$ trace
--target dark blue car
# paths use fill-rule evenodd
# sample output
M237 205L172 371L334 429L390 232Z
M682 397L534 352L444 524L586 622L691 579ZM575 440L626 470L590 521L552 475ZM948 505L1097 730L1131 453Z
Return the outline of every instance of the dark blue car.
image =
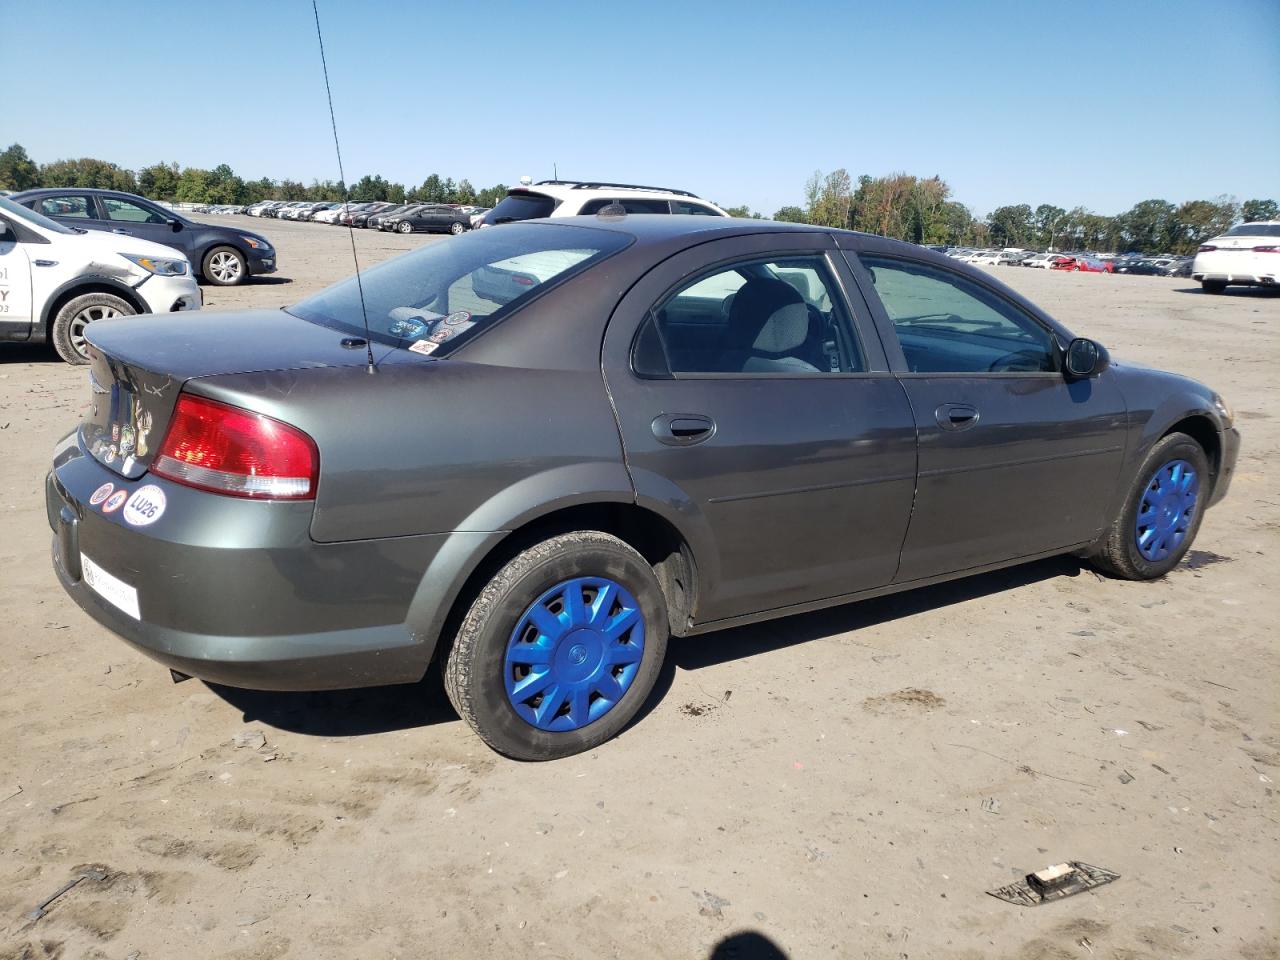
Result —
M139 196L110 190L68 187L33 189L11 196L11 200L69 226L135 236L172 247L186 255L197 275L212 285L234 285L242 283L250 276L275 272L278 266L276 252L268 240L257 234L235 228L202 224L185 218L178 213Z

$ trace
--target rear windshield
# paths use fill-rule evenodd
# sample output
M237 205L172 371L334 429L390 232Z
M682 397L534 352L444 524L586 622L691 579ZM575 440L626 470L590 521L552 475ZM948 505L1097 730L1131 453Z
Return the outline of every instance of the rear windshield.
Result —
M1280 237L1280 224L1268 224L1254 223L1252 224L1241 224L1228 231L1224 236L1233 237L1255 237L1259 236L1268 237Z
M533 193L512 193L499 202L485 217L486 222L494 225L504 223L549 217L557 204L551 196Z
M506 229L474 232L423 247L360 273L370 336L374 341L442 357L548 288L631 244L632 238L624 234L590 228L544 224L515 224ZM355 335L364 336L359 285L354 276L286 309L296 316Z

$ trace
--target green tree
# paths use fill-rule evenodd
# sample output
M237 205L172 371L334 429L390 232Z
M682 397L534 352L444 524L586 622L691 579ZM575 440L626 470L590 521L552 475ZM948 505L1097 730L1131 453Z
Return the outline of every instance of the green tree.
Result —
M401 204L405 202L405 189L402 183L392 183L388 185L387 195L385 199L389 202L396 204Z
M41 167L40 178L42 185L54 187L78 187L110 189L133 193L137 192L137 183L133 173L115 164L93 158L79 158L54 161Z
M1026 204L999 207L989 215L988 222L992 243L998 246L1021 246L1032 242L1035 231L1034 215L1030 206Z
M507 195L508 187L502 184L498 184L477 192L476 204L485 207L491 207L495 206Z
M752 212L748 205L739 205L741 206L722 207L730 216L741 218L750 218L761 219L759 212Z
M299 181L285 179L281 181L280 180L277 199L288 201L299 201L307 198L307 188Z
M783 222L802 223L806 223L805 212L800 208L796 206L784 206L774 213L772 220Z
M175 197L178 201L188 203L207 203L212 176L211 171L189 167L184 169L179 176L175 192Z
M476 201L476 192L470 181L464 178L458 182L455 192L456 202L462 204L474 204Z
M1232 199L1224 195L1212 200L1197 200L1185 202L1178 207L1176 213L1177 228L1175 238L1170 245L1172 252L1191 253L1205 240L1225 232L1238 221L1241 207Z
M1280 219L1280 205L1274 200L1252 199L1244 202L1241 206L1240 214L1243 222L1254 222ZM0 173L0 183L4 175Z
M1034 237L1034 244L1043 249L1053 249L1059 237L1059 233L1067 212L1065 209L1051 204L1041 204L1034 210L1033 221L1035 230Z
M24 147L16 143L0 153L0 188L16 192L40 186L40 176L38 168L28 155Z
M364 175L351 189L351 200L356 201L385 201L388 197L390 186L381 175Z
M1176 240L1177 229L1175 217L1176 209L1173 204L1163 200L1150 199L1140 202L1118 218L1123 224L1124 242L1127 249L1140 252L1155 253L1171 249Z
M180 174L178 163L166 164L162 162L140 169L137 174L137 186L140 194L153 199L164 200L173 200L176 195Z
M246 191L243 180L235 174L231 167L224 163L216 167L210 174L206 198L206 202L217 204L243 204Z

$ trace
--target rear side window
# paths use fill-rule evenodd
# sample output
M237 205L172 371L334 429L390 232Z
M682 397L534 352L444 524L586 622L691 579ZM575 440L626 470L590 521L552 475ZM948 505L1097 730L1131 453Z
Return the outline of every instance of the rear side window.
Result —
M497 204L486 217L487 222L494 225L504 223L549 217L556 206L556 201L550 196L534 193L511 193Z
M626 214L670 214L668 201L662 200L619 197L617 198L600 198L591 200L584 204L580 211L580 215L589 215L598 213L605 208L614 205L620 206Z
M97 218L96 212L92 207L87 197L82 195L64 195L42 198L37 201L35 208L38 213L52 217Z
M633 354L633 368L643 376L666 376L670 374L825 374L863 371L864 367L849 320L834 293L834 282L821 255L745 261L713 271L680 288L656 305L637 339Z

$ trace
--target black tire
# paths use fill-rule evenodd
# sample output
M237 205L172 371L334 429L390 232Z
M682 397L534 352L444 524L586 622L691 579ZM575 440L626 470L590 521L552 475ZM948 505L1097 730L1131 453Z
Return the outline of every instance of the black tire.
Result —
M246 281L249 274L245 257L239 250L229 246L219 246L208 251L202 261L201 273L206 282L219 286L234 286Z
M1090 558L1095 565L1116 576L1131 580L1153 580L1164 576L1179 564L1196 537L1211 490L1210 465L1206 452L1196 440L1183 433L1170 433L1154 445L1129 486L1119 515L1111 525ZM1178 458L1190 462L1201 478L1194 514L1181 544L1158 562L1149 561L1139 551L1135 533L1137 515L1149 485L1159 468Z
M466 225L459 221L453 221L449 227L449 231L452 235L457 236L465 232L468 228Z
M90 362L83 333L89 323L118 316L128 316L136 314L135 308L121 297L109 293L93 292L74 297L68 301L58 310L51 324L51 338L57 354L69 364L82 365Z
M1224 293L1227 287L1226 281L1216 280L1204 280L1202 283L1202 291L1208 294L1220 294Z
M542 761L563 758L592 748L615 736L630 722L650 694L662 665L669 636L669 624L664 597L653 570L640 554L618 538L599 531L580 531L553 537L521 552L498 571L473 602L460 627L445 664L444 679L447 694L456 711L491 748L513 759ZM626 589L634 597L644 619L644 650L636 674L614 707L598 719L576 729L556 732L539 729L522 718L508 700L504 676L506 651L511 635L525 612L544 593L568 579L584 576L607 577Z

